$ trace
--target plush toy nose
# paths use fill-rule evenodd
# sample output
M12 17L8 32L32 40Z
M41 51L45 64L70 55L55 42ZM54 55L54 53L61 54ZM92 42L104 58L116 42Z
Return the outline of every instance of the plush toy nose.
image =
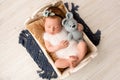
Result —
M75 25L73 25L72 28L75 28Z

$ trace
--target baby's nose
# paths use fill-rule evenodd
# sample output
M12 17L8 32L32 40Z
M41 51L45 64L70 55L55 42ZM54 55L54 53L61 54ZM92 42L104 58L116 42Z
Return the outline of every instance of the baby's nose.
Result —
M55 29L54 26L51 30L52 31L56 30Z

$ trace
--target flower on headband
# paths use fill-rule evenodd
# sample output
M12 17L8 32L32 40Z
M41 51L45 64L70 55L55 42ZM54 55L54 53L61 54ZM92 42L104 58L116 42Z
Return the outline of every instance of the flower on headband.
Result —
M50 11L46 10L43 12L43 15L44 17L53 16L56 14Z

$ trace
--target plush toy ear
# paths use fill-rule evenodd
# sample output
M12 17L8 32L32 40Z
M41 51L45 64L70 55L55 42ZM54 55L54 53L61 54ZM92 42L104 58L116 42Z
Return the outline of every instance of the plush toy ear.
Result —
M63 19L62 22L63 27L66 23L68 21L66 20L68 19Z
M67 12L66 14L66 18L70 19L73 18L73 14L71 12Z

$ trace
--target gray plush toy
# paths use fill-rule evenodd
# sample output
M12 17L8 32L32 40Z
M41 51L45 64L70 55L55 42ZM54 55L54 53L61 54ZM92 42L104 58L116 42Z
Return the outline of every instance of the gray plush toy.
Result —
M78 31L78 27L77 22L73 17L73 14L71 12L67 12L66 14L66 18L63 19L62 22L63 27L65 27L66 31L70 32L68 34L68 40L72 40L73 39L77 41L78 43L83 37L82 36L82 32Z

